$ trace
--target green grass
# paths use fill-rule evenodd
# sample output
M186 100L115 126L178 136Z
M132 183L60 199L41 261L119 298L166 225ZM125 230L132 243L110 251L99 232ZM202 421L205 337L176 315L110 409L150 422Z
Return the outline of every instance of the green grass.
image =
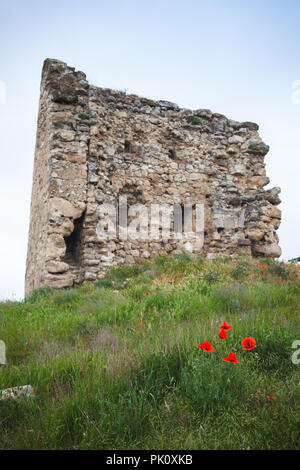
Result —
M73 290L59 291L46 287L35 292L23 302L0 302L0 337L7 345L7 366L0 366L0 390L19 385L32 384L37 397L16 402L0 401L0 449L300 449L300 365L292 364L293 342L300 339L299 305L300 289L299 270L295 264L285 264L270 260L255 260L220 258L213 261L180 254L170 257L160 256L145 265L111 268L105 279L94 284L87 283ZM257 346L253 351L243 351L240 342L246 335L256 338ZM224 341L218 339L219 327L225 319L233 327ZM203 352L196 346L206 339L216 347L212 353ZM221 360L231 351L236 353L240 364L231 364ZM271 392L277 400L268 398Z
M196 125L201 125L202 123L201 119L198 117L194 115L191 118L193 124Z

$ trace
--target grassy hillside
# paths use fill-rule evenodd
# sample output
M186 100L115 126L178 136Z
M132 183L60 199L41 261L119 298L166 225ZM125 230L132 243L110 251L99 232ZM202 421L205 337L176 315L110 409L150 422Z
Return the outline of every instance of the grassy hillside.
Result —
M292 364L293 342L300 339L300 268L271 260L249 260L224 258L211 261L199 258L193 260L183 254L170 257L159 257L148 265L112 269L104 280L94 284L85 284L76 289L56 292L49 288L40 289L24 302L0 302L0 338L7 344L7 366L0 366L0 390L19 385L32 384L38 396L17 402L0 400L0 449L300 449L300 365ZM256 339L257 347L250 351L242 350L241 340L248 335ZM218 338L219 327L225 320L232 326L227 339ZM204 341L210 341L215 349L211 352L202 351L197 345ZM236 352L239 365L223 361L229 352Z

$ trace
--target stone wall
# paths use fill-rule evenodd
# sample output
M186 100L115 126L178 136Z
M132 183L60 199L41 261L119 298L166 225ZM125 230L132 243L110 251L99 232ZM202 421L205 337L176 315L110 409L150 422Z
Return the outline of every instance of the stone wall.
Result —
M180 208L185 204L202 204L204 208L204 244L193 244L193 252L210 257L229 255L264 256L269 255L280 256L277 232L282 214L276 206L280 203L279 188L264 190L269 181L266 175L264 157L270 148L259 137L257 124L247 122L236 122L216 113L202 109L193 111L179 108L176 104L165 101L155 101L109 89L105 89L89 85L84 74L59 61L47 59L43 67L33 182L26 279L26 294L43 285L61 288L87 281L100 280L108 266L124 263L134 263L160 253L191 249L186 239L178 240L172 235L168 238L138 240L121 238L118 233L107 240L99 237L98 227L105 205L110 204L116 207L123 195L127 197L129 206L140 204L150 208L151 204L166 204ZM128 221L134 219L128 212Z

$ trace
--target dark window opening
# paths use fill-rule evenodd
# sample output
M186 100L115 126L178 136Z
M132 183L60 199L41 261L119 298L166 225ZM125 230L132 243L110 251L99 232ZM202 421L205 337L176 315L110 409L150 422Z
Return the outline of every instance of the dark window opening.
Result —
M219 233L220 233L224 232L224 228L220 227L217 229L218 234Z
M125 141L124 147L124 151L128 153L131 153L132 146L130 142L129 141Z
M63 261L72 266L79 266L81 261L81 249L82 235L84 218L85 214L82 215L82 216L74 221L74 229L70 236L64 237L66 246L66 252Z
M175 160L176 156L176 154L174 150L172 149L170 149L168 155L169 153L169 158L173 160Z

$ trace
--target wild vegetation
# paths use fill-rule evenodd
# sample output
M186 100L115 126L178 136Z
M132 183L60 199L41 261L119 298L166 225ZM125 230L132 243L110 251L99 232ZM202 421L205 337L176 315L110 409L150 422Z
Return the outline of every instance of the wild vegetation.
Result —
M88 283L71 290L59 291L46 287L35 292L23 302L0 302L0 337L7 345L7 364L0 367L0 390L19 385L31 384L35 389L36 397L14 401L0 400L0 449L300 449L300 364L293 364L293 342L300 339L299 304L300 284L298 263L281 263L272 259L255 260L222 258L211 260L180 254L171 257L159 256L149 264L112 268L104 279L93 284ZM257 342L254 350L244 350L240 340L250 336ZM232 327L224 340L219 338L220 327L226 320ZM231 352L236 353L239 364L222 361ZM204 341L210 342L215 349L209 353L198 347Z

